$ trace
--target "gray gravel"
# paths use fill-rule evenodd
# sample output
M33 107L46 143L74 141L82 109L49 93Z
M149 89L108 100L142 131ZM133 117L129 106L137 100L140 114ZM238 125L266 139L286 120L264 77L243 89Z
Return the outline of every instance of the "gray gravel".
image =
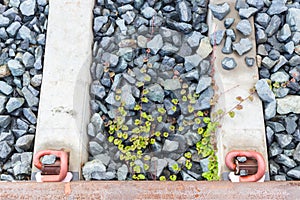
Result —
M0 58L0 149L0 179L5 181L24 180L28 180L31 174L33 143L36 126L40 88L42 80L43 54L45 48L45 44L48 10L48 2L44 0L10 0L7 5L1 5L0 24L1 51Z

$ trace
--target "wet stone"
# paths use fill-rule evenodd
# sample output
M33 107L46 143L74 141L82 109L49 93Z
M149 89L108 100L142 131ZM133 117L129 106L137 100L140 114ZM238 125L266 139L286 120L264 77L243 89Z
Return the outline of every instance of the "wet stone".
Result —
M209 6L208 6L210 10L211 10L214 17L220 20L223 20L227 15L230 11L230 8L228 3L225 3L221 4L213 5L215 4L209 4Z
M235 68L237 65L237 64L234 59L234 58L225 57L222 61L221 63L223 68L223 69L227 70L231 70Z

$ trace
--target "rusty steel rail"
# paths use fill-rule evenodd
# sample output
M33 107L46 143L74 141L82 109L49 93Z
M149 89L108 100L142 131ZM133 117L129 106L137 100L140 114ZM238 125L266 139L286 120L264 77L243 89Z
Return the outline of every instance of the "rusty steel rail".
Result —
M234 199L268 199L272 200L287 199L300 199L300 182L275 182L253 183L233 183L224 181L214 182L186 182L180 181L176 182L144 181L136 182L138 181L101 181L97 182L91 181L76 181L78 182L62 183L41 183L27 182L1 183L0 188L0 199L85 199L168 199L223 199L227 200Z

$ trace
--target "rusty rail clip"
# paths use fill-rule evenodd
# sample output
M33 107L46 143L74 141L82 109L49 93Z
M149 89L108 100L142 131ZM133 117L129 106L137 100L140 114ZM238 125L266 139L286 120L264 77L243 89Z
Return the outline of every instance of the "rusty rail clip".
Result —
M246 160L244 161L240 161L239 159L235 159L236 168L235 171L235 175L245 176L249 175L253 175L257 173L258 167L257 160L252 158L246 158L245 156Z
M34 166L41 170L42 172L42 178L41 178L43 182L59 182L63 180L64 180L67 175L68 171L68 153L64 151L46 150L39 152L35 154L33 160ZM50 154L56 155L57 159L55 163L51 165L43 165L40 160L43 156L48 155L52 155Z
M236 175L240 175L239 179L241 183L242 182L254 182L258 181L264 176L266 168L266 164L264 159L262 155L258 152L254 151L245 151L235 150L230 152L226 155L225 160L226 165L230 170L234 171ZM244 161L242 162L236 157L245 157Z

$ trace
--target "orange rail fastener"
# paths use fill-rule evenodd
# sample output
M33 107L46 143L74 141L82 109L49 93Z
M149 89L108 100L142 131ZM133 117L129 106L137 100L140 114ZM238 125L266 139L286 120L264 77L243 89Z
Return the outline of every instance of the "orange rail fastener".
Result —
M263 157L259 152L253 151L247 151L237 150L233 150L228 153L225 158L225 163L227 167L231 170L236 170L236 166L237 167L234 161L235 158L238 157L242 157L253 158L257 160L258 169L257 170L256 174L244 176L240 176L239 178L240 182L255 182L259 180L263 177L265 173L266 165L265 161Z
M63 180L64 180L67 175L68 171L68 153L64 151L48 150L43 150L45 151L41 151L35 154L33 160L34 166L41 170L42 170L43 165L40 160L40 158L46 155L54 155L58 158L60 159L60 171L58 175L42 175L42 177L41 177L43 182L59 182Z

